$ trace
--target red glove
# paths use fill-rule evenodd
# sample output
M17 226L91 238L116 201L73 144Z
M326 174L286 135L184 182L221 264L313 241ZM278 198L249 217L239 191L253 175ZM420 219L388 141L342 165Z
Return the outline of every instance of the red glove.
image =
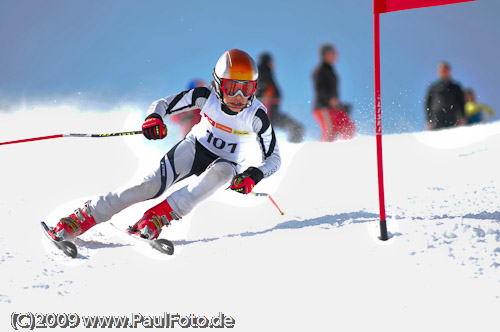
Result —
M151 140L162 139L167 136L167 131L166 127L163 122L161 116L156 114L152 114L147 117L142 127L143 134L146 138Z
M233 178L230 188L231 189L235 191L246 195L247 194L251 193L255 185L255 183L250 177L246 177L238 176L238 175Z
M253 167L249 167L246 171L233 177L231 182L230 189L242 194L247 194L251 193L254 187L263 177L263 173L257 168Z

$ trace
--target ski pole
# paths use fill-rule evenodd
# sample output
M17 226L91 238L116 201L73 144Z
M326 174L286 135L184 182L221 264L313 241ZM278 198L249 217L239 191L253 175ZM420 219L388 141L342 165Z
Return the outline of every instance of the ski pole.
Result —
M107 137L124 136L142 134L142 131L131 131L129 132L110 133L104 134L62 134L54 135L39 137L25 139L5 142L0 142L0 145L14 144L19 143L35 141L42 140L57 138L66 137L92 137L94 138Z
M272 195L270 195L266 193L257 193L252 191L251 194L253 194L255 196L267 196L274 205L277 208L281 215L282 215L286 214L282 211L281 210L271 196Z

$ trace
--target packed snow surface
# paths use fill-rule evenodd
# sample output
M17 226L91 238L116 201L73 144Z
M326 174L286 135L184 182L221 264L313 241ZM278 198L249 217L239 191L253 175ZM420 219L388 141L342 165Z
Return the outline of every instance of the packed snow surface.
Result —
M129 238L120 231L140 218L143 212L160 200L140 203L118 214L108 223L97 225L76 241L79 251L77 259L67 258L44 238L39 224L42 219L52 225L89 199L141 180L179 138L173 126L167 140L149 141L140 136L109 138L64 138L0 146L0 325L2 331L10 330L14 313L119 316L160 316L166 313L210 318L222 314L234 318L234 331L499 331L500 295L500 123L438 131L384 136L383 143L387 221L391 238L385 242L379 240L378 190L374 137L360 136L352 140L330 143L309 142L293 145L281 139L282 168L278 173L256 186L255 191L269 193L286 215L282 215L266 197L245 196L224 189L198 206L191 214L164 230L161 236L174 241L176 253L167 257ZM73 107L26 109L0 115L0 142L63 133L103 133L139 129L144 114L141 110L126 107L107 112L82 112ZM76 330L87 330L82 321Z

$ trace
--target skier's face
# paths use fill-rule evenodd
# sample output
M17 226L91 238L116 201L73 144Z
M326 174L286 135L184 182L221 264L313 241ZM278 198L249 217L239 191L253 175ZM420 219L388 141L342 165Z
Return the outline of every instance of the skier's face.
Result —
M238 112L242 110L248 102L248 98L243 97L239 94L233 97L223 94L223 99L224 103L228 106L230 110L234 112Z

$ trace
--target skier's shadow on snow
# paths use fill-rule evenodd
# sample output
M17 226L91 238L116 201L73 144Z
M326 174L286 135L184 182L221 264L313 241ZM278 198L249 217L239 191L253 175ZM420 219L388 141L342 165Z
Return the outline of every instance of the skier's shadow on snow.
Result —
M79 238L75 240L75 241L78 246L87 247L85 248L92 249L113 248L120 247L131 246L131 244L117 243L106 243L100 242L96 240L83 240Z
M436 215L428 217L423 216L411 217L411 219L416 220L424 220L428 219L429 220L452 219L470 219L487 220L491 220L495 222L500 222L500 211L490 212L484 211L477 213L470 213L463 215L452 215L446 214L440 215ZM406 217L399 216L395 216L395 219L406 219Z
M346 221L350 221L350 223L361 223L372 222L378 219L380 215L361 211L357 212L344 213L333 215L328 215L310 219L300 220L291 220L278 224L271 228L265 230L254 232L247 232L236 234L231 234L215 238L207 238L196 240L189 240L173 241L175 245L186 245L203 242L210 242L222 239L223 238L256 236L278 230L291 229L299 229L307 227L326 225L341 227Z

